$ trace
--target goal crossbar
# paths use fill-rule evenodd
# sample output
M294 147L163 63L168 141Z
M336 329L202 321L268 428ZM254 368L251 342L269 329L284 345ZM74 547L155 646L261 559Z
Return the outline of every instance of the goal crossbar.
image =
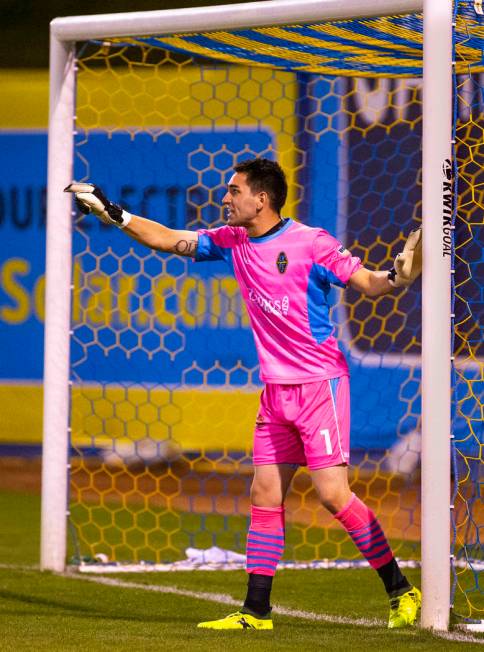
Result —
M366 0L305 0L298 2L291 0L271 0L266 1L207 7L188 8L184 9L105 14L57 18L51 22L51 35L61 41L69 41L137 35L163 34L224 29L233 29L238 26L249 27L260 27L270 25L281 25L295 22L328 21L415 13L422 12L423 0L374 0L370 3Z

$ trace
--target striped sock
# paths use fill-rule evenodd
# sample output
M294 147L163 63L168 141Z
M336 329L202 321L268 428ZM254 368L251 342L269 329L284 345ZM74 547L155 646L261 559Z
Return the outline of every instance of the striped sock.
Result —
M373 511L366 506L354 493L346 506L334 516L342 525L346 530L362 554L373 568L377 569L389 563L393 559L393 555L384 533Z
M272 508L252 506L251 505L251 521L247 539L247 562L246 569L248 573L273 576L284 551L284 536L285 532L284 521L284 506Z

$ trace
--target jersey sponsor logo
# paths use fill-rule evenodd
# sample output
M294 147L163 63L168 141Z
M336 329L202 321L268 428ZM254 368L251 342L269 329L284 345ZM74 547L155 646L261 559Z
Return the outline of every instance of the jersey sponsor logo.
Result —
M256 290L252 288L248 288L248 296L250 301L257 304L265 312L272 314L287 316L289 311L289 297L285 295L279 298L268 298L264 297Z
M286 255L285 252L280 252L277 258L276 263L278 270L281 274L285 273L286 270L288 265L288 260Z

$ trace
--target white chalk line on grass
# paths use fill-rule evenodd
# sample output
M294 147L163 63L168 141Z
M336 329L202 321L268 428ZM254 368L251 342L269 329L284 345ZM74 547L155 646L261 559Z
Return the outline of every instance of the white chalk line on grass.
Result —
M219 603L232 606L240 606L240 600L236 600L227 594L194 591L186 589L181 589L175 586L150 585L124 581L112 578L82 575L70 572L68 573L55 573L61 577L121 588L135 589L152 592L177 595L185 597ZM274 606L273 613L315 622L328 622L336 624L366 627L381 627L385 625L384 621L376 619L350 618L328 614L317 613ZM436 637L455 642L484 644L484 639L456 632L443 632L433 631L432 634ZM0 564L0 569L30 572L40 572L37 565L29 566L13 564Z
M235 600L227 594L194 591L171 586L151 585L128 582L111 578L86 576L68 575L70 577L110 586L116 586L122 588L134 588L148 591L171 594L225 604L240 607L241 601ZM353 625L371 627L383 626L385 622L375 619L352 619L343 617L296 610L288 608L275 606L272 610L273 612L281 615L309 620L322 621L348 625Z
M234 599L228 594L194 591L186 589L181 589L175 586L166 586L135 583L106 577L80 575L69 573L61 576L103 585L134 589L159 593L170 594L234 606L240 606L241 602ZM364 627L384 627L387 623L378 619L350 618L329 614L311 612L283 607L274 606L272 611L277 614L315 622L326 622L337 624ZM484 639L466 635L462 633L431 631L434 636L451 641L484 644Z

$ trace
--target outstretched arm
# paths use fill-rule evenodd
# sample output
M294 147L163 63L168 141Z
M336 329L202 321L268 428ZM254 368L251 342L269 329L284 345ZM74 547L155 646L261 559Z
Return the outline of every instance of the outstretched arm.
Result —
M151 220L139 216L131 215L131 219L126 227L123 228L125 233L142 244L151 248L164 252L175 253L183 256L194 257L196 253L198 244L198 233L192 231L171 229Z
M349 285L354 289L368 296L373 297L382 295L388 293L394 289L388 279L389 271L373 271L363 267L361 268L352 275L349 280Z
M361 268L350 277L349 283L351 287L363 293L368 296L377 296L385 294L389 292L394 288L409 287L417 277L421 274L422 268L422 230L419 228L410 232L404 247L403 251L396 256L393 268L389 271L372 271L365 268Z
M191 257L195 256L198 243L198 233L186 230L174 230L148 219L130 214L125 211L118 205L108 200L100 188L92 184L72 182L64 191L75 193L76 206L85 214L93 213L105 223L114 225L121 229L131 237L146 246L157 250Z

